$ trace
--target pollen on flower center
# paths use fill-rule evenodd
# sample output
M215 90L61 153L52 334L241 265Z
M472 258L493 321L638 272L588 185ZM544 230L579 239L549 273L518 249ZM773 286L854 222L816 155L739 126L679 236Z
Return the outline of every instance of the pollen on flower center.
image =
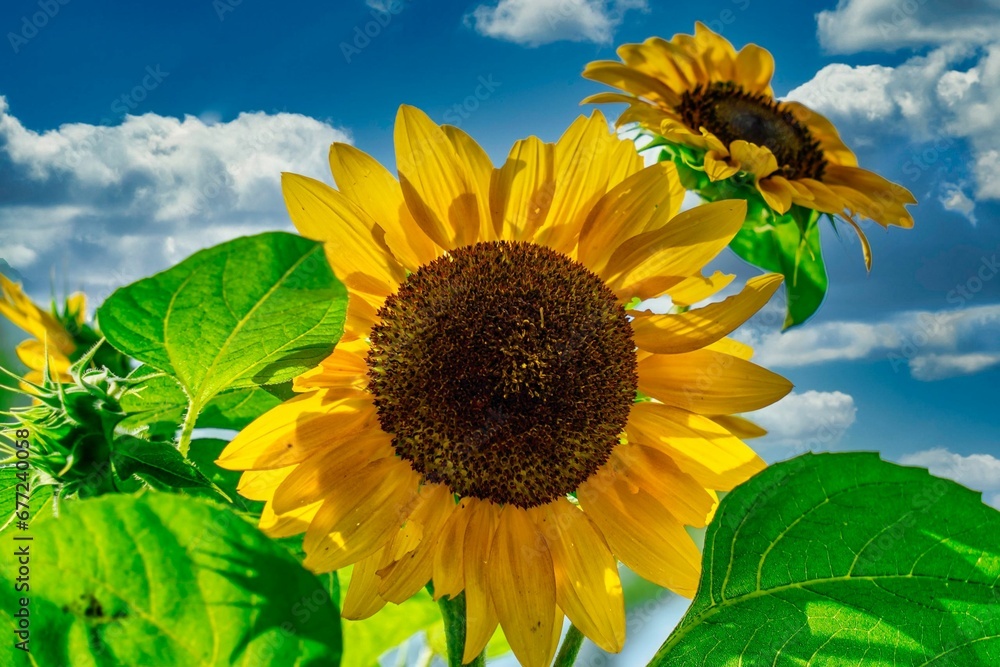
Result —
M728 147L732 141L741 139L760 146L766 146L774 155L784 176L795 179L806 178L821 179L826 165L822 150L805 125L797 120L790 112L780 109L777 103L769 96L748 93L731 82L711 84L685 93L677 110L687 125L693 128L705 127Z
M369 382L383 430L393 435L395 451L429 482L444 483L458 495L525 507L543 504L575 490L606 461L624 427L637 389L636 357L630 322L614 293L586 267L553 250L530 243L498 241L463 247L427 264L409 276L396 293L388 297L370 334Z

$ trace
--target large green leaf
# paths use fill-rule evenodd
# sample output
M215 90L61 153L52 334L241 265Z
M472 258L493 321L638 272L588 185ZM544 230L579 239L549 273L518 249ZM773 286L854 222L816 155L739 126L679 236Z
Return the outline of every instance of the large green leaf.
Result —
M291 234L274 232L237 239L199 252L170 269L117 290L97 311L101 327L109 342L120 351L176 378L197 410L224 389L254 387L285 382L313 366L330 353L342 334L347 300L346 290L330 269L320 243Z
M787 666L828 665L971 667L1000 666L1000 512L983 505L980 495L955 483L932 477L926 470L903 467L881 461L875 453L806 454L770 467L726 496L706 535L701 584L690 610L650 664L663 667L761 665Z
M0 625L12 629L20 595L29 595L31 661L17 648L11 631L0 645L0 664L51 667L103 666L212 667L304 666L317 667L338 666L341 647L338 607L325 583L302 568L287 550L270 540L242 518L216 504L191 497L150 492L140 497L110 495L91 500L62 503L60 515L31 525L32 542L5 542L0 563ZM16 593L12 579L16 576L13 543L30 548L30 593Z
M752 209L743 228L730 243L730 248L744 260L763 269L780 273L785 277L784 281L787 309L784 327L788 328L803 323L817 311L826 294L828 281L822 254L818 221L797 210L800 220L791 214L777 218L765 216L769 221L765 223L758 222L764 217L754 215Z

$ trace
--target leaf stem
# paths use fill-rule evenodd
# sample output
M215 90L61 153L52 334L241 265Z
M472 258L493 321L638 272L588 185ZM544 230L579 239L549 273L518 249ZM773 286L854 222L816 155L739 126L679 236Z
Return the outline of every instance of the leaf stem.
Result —
M197 418L200 412L200 405L191 400L185 415L184 421L178 443L178 450L184 458L187 458L193 432Z
M584 635L576 626L571 624L555 659L552 667L570 667L574 664L582 645L584 639Z
M438 601L444 621L449 667L461 667L466 664L470 667L485 667L485 656L482 652L470 662L465 664L462 660L464 651L466 632L466 609L464 592L449 600L447 595L443 595Z

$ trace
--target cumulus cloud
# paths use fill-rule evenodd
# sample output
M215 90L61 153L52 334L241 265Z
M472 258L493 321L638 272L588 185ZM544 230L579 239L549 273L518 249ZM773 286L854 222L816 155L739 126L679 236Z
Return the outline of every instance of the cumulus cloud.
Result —
M827 449L839 441L848 428L855 422L857 410L852 396L838 391L824 392L811 390L800 393L793 392L778 402L750 415L751 419L768 430L768 435L761 440L762 449L783 455L793 454L811 450Z
M1000 459L988 454L959 455L945 448L934 448L905 455L900 460L900 464L926 468L934 475L951 479L965 486L984 493L984 499L991 505L1000 509Z
M994 41L1000 32L1000 3L995 0L965 0L961 3L933 2L926 0L840 0L835 9L822 11L817 15L818 35L822 46L832 53L851 53L870 50L891 50L903 47L915 47L956 43L982 44Z
M970 177L975 181L975 199L1000 199L1000 116L995 111L1000 105L1000 26L993 32L994 42L973 51L965 45L948 45L909 59L897 67L834 64L824 67L809 81L791 91L787 98L799 101L831 118L853 145L863 146L867 143L883 143L886 133L908 138L916 142L934 142L935 155L940 155L960 142L968 142L972 152ZM902 173L912 181L932 165L911 161L902 166ZM963 200L950 198L948 202L959 212L967 206Z
M909 311L891 316L880 322L861 322L839 321L822 323L781 333L764 329L753 321L734 335L753 345L757 350L756 359L765 366L782 368L797 367L837 361L884 359L896 370L909 369L911 376L921 381L932 381L981 372L1000 364L1000 340L994 335L1000 325L1000 305L985 305L942 311ZM983 261L992 262L996 266L996 255Z
M466 22L483 35L533 47L557 41L586 41L605 44L610 42L626 11L634 9L647 10L647 0L500 0L496 5L484 4L477 7L466 17Z
M350 140L346 132L325 122L297 114L242 113L233 121L213 123L191 116L181 119L156 115L128 116L118 125L67 124L42 133L26 128L10 111L6 98L0 96L0 177L4 194L0 215L0 255L25 276L28 287L45 293L51 266L75 288L82 287L98 300L116 287L175 263L194 251L234 237L271 229L289 228L280 191L280 171L296 171L321 177L328 172L326 156L330 142Z

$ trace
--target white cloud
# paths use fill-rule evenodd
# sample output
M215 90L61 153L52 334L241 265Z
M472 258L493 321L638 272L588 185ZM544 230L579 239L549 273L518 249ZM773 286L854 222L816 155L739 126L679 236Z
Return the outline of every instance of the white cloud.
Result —
M789 368L838 361L885 359L897 370L908 367L912 378L929 381L981 372L1000 363L1000 341L995 334L1000 324L1000 305L985 305L942 311L909 311L892 316L881 322L858 322L842 321L822 323L781 333L760 328L753 320L734 335L756 347L758 362L767 367ZM980 269L992 269L993 273L973 272L973 277L996 276L996 256L983 259Z
M536 46L558 41L586 41L605 44L610 42L626 11L633 9L647 10L647 0L499 0L496 5L483 4L475 8L466 18L466 22L483 35L529 46Z
M793 392L778 402L749 415L752 420L768 430L768 435L761 440L762 449L780 449L782 455L807 451L827 449L841 439L846 430L855 422L857 410L852 396L838 391L824 392L811 390L800 393Z
M957 212L965 216L974 226L977 221L975 214L975 202L965 193L962 184L942 183L942 195L940 198L942 205L945 209Z
M911 374L915 379L927 381L937 380L978 373L1000 364L1000 353L936 354L932 353L914 357L909 363Z
M951 479L972 489L983 492L988 503L1000 509L1000 459L988 454L974 454L965 456L954 453L944 448L934 448L902 456L900 464L926 468L934 475Z
M924 56L913 57L896 67L873 65L852 66L836 64L826 66L809 81L791 91L788 96L830 117L852 145L883 144L886 133L908 138L916 142L934 142L934 154L938 157L960 141L969 142L973 158L968 168L976 184L976 199L1000 199L1000 115L995 111L1000 105L1000 26L999 22L992 43L974 51L963 45L950 45L939 48ZM912 182L929 168L942 168L936 157L928 161L909 161L902 166L902 172Z
M995 40L1000 31L1000 4L995 0L964 0L961 4L923 0L840 0L835 9L822 11L817 15L818 33L821 44L826 50L836 53L852 53L869 50L889 50L905 47L915 47L956 43L983 44Z
M99 300L113 288L167 267L199 249L244 234L289 227L280 191L280 171L296 171L322 178L329 173L326 157L330 142L350 140L345 132L324 122L298 114L243 113L228 123L211 123L189 115L182 119L156 115L128 116L118 125L109 126L74 123L40 133L26 128L10 111L6 99L0 95L0 179L6 184L5 202L0 205L1 255L25 276L28 287L47 292L51 267L74 288L83 287Z

